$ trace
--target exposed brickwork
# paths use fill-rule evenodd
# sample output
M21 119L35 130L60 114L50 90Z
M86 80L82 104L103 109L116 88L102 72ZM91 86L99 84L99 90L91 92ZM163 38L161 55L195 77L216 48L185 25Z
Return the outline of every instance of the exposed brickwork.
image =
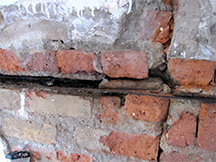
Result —
M116 111L116 109L120 108L121 104L121 99L118 97L102 97L99 101L100 105L101 103L101 108L104 109L104 113L102 114L101 115L101 119L105 118L106 120L106 122L113 124L117 124L118 120L118 115Z
M57 151L57 159L61 161L62 162L92 162L92 160L93 160L91 156L80 154L74 154L72 153L67 156L66 153L65 153L62 151Z
M67 74L75 74L80 72L89 73L93 73L94 71L93 63L94 55L93 53L85 53L80 50L58 50L57 53L58 65L61 69L62 73Z
M104 51L102 52L101 53L101 59L104 73L110 77L119 78L123 77L132 78L139 78L137 79L147 78L148 76L147 57L147 53L139 51Z
M125 105L125 113L135 119L140 120L144 120L153 122L157 122L162 121L166 119L167 112L169 103L169 99L160 98L148 96L129 95L126 96Z
M171 128L168 132L168 143L171 145L184 147L188 145L191 146L193 146L195 142L196 126L196 117L192 114L188 112L183 112L180 118L174 123L173 123Z
M21 65L21 62L19 58L16 54L15 52L6 50L4 49L0 49L0 61L1 59L0 65L0 69L10 71L24 71L24 70Z
M24 139L32 141L40 142L41 143L50 144L55 143L56 130L55 126L54 126L47 124L42 124L29 121L16 119L12 118L4 118L2 124L4 133L9 136L15 137L17 138Z
M203 160L200 156L195 155L189 156L178 153L172 152L170 153L162 153L162 155L160 157L160 161L163 162L199 162Z
M213 76L215 71L216 66L216 62L212 61L200 60L189 59L191 60L184 59L180 59L176 58L169 61L168 65L168 69L170 72L173 78L178 81L182 85L208 85L212 79Z
M159 137L153 137L146 134L130 134L119 132L112 131L109 135L110 136L102 136L100 142L101 142L106 146L110 148L110 151L118 155L131 156L139 158L145 160L156 160L157 158L157 154L159 147Z
M46 50L41 52L25 53L24 56L24 60L23 64L25 67L26 71L34 71L38 72L39 71L43 72L58 73L59 71L57 59L56 55L56 51L52 50Z
M210 104L202 103L201 105L199 118L198 135L198 144L199 146L208 150L216 151L216 131L215 127L216 123L216 104Z

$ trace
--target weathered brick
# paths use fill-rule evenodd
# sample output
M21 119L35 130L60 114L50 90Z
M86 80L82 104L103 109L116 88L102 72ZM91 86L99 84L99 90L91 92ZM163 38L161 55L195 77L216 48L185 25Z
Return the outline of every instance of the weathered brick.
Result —
M135 119L140 120L144 120L152 122L158 122L166 119L167 112L169 103L169 99L162 98L156 97L147 96L131 95L127 95L125 101L125 113Z
M10 71L24 71L24 70L21 65L21 62L19 58L16 54L15 52L11 51L10 51L3 49L0 48L0 69Z
M102 65L104 73L110 77L119 78L119 77L136 78L140 79L149 77L148 76L147 57L147 53L140 51L106 51L102 52L101 53L101 57Z
M65 152L61 151L57 151L57 160L60 160L62 162L92 162L93 158L90 156L82 154L76 154L70 153L72 154L66 154Z
M137 29L138 38L141 39L147 40L151 39L157 42L164 43L168 41L169 39L169 29L170 31L169 23L172 16L172 14L171 12L161 11L150 11L146 16L145 12L136 23L138 30Z
M175 146L179 146L184 147L188 145L190 146L194 145L195 141L196 127L196 117L192 114L188 112L183 112L180 118L174 123L173 123L171 128L168 132L168 144Z
M80 72L84 72L91 73L95 72L94 69L93 64L94 54L92 53L84 53L83 51L79 50L58 50L57 53L58 65L61 69L63 74L75 74Z
M37 92L36 93L30 92L31 95L27 95L26 101L26 105L28 105L28 111L43 113L52 114L64 115L65 116L80 118L86 118L90 117L91 113L92 102L93 102L92 98L87 97L83 98L83 97L64 95L52 94L41 93Z
M216 62L212 61L203 60L185 59L180 59L177 58L170 60L168 64L168 69L170 72L173 78L178 81L181 85L208 85L212 79L213 76L215 71L216 66Z
M55 162L56 160L56 152L54 152L44 149L34 147L30 146L29 145L26 149L26 151L29 151L31 155L31 162L48 162L52 161Z
M54 73L58 73L59 71L57 59L56 55L56 51L52 50L45 50L43 51L32 51L24 54L24 59L23 64L24 66L26 71L38 71Z
M86 127L82 128L81 127L77 127L75 130L76 134L76 141L80 148L84 148L90 151L98 152L102 151L103 147L104 148L103 144L99 142L101 136L107 133L100 129L94 129Z
M1 102L0 108L3 109L17 110L20 109L20 92L15 90L4 89L0 89L0 104ZM12 101L14 102L11 102Z
M160 161L163 162L198 162L202 161L202 158L200 156L194 155L188 156L180 153L172 152L170 153L162 153L162 155L160 157Z
M56 130L56 129L54 126L47 124L34 123L30 121L22 120L11 118L4 118L2 124L4 133L9 136L15 137L17 138L24 139L32 141L34 141L42 143L51 144L55 142Z
M216 151L216 131L215 127L216 123L216 104L210 104L202 103L201 105L199 118L198 135L198 144L199 146L208 150Z
M100 140L100 142L104 144L105 146L109 147L111 152L116 154L118 155L131 156L139 158L145 160L156 160L157 158L158 151L159 147L159 139L158 135L157 137L150 136L146 134L131 134L119 132L112 131L109 135L110 136L102 136Z
M151 77L153 78L149 78L142 80L135 80L123 79L125 80L119 79L109 80L105 79L99 84L99 88L105 88L122 89L131 89L144 90L148 90L152 92L160 92L163 88L163 82L160 78L156 77Z
M99 101L100 105L101 103L101 108L104 109L104 113L102 114L101 115L101 119L105 118L107 123L117 124L118 120L118 115L116 109L120 108L121 104L121 99L118 97L102 97Z

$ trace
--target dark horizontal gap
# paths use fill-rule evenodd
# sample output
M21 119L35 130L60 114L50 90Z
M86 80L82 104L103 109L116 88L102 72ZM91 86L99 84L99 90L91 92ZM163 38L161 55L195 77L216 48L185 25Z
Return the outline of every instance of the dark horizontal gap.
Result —
M24 82L37 83L41 85L48 86L66 87L83 88L98 88L98 86L101 82L103 80L84 80L61 78L56 78L49 76L45 77L41 77L23 76L5 75L0 74L0 82L4 83L8 82L16 84L16 83L20 82Z
M137 90L112 89L99 89L98 86L101 82L103 80L76 80L64 78L44 77L19 76L8 75L4 75L0 74L0 87L5 88L20 89L24 88L35 91L42 91L51 93L55 93L73 95L99 96L104 95L109 95L114 96L112 95L123 96L129 94L140 95L165 98L172 99L198 100L202 102L211 103L216 103L216 101L215 97L208 96L208 97L198 95L198 94L177 94L174 93L170 94L163 94L151 93L143 91Z

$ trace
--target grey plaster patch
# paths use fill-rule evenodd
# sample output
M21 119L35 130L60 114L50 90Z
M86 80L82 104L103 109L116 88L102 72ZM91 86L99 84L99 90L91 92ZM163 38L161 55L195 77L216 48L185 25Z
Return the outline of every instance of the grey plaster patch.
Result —
M216 20L215 9L215 1L211 0L201 0L197 1L183 0L179 0L179 8L174 17L175 20L174 25L174 32L171 45L168 51L168 55L170 59L173 58L201 59L208 60L216 61L216 49L215 24Z

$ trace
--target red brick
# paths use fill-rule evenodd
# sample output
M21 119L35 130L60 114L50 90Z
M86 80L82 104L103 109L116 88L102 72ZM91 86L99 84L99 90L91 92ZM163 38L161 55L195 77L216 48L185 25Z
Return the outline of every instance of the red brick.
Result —
M68 156L62 151L57 151L57 159L61 161L62 162L92 162L92 160L93 160L91 156L80 154L68 154Z
M184 147L188 145L190 146L194 145L195 141L196 127L196 117L192 114L188 112L183 112L180 118L174 123L173 123L171 128L168 132L168 144L175 146L179 146Z
M171 12L161 11L150 11L145 17L145 15L140 17L136 24L137 24L138 28L137 32L139 40L140 39L149 40L153 40L158 42L163 43L167 42L169 37L169 29L170 31L169 23L171 19L172 15L172 13Z
M4 49L0 49L0 69L10 71L24 71L24 70L21 65L21 62L19 58L16 54L15 52L6 50Z
M216 131L215 127L216 123L216 104L208 104L202 103L201 105L199 117L199 121L198 136L198 142L199 146L208 150L216 151Z
M178 81L181 85L208 85L212 79L213 76L215 71L216 66L216 62L212 61L202 60L186 59L182 59L177 58L170 60L168 64L168 69L170 72L173 78Z
M140 51L109 51L105 52L101 52L101 57L102 65L104 73L110 77L119 78L119 77L136 78L140 79L149 77L148 76L147 57L147 53Z
M24 61L23 63L25 67L26 71L38 71L54 73L58 73L59 71L57 59L56 55L56 51L52 50L46 50L42 52L36 52L32 54L28 53L25 53L24 56Z
M169 103L169 99L155 97L147 96L129 95L126 96L125 105L125 113L135 119L139 120L143 120L153 122L158 122L166 119L167 112Z
M63 74L75 74L81 72L93 73L94 71L93 62L94 54L92 53L87 53L87 54L80 50L58 50L57 53L58 65L61 69Z
M99 101L100 105L101 103L101 108L104 109L104 114L101 115L102 120L104 117L108 123L117 124L118 119L118 115L116 109L120 108L121 104L121 99L118 97L102 97Z
M118 155L131 156L139 158L145 160L156 160L157 158L158 151L159 145L159 137L153 137L146 134L131 134L119 132L112 131L108 136L102 136L100 140L100 142L104 144L105 146L109 147L111 152L116 154Z
M162 155L160 157L160 162L199 162L203 159L200 156L194 155L189 156L174 152L170 152L172 153L162 153Z

